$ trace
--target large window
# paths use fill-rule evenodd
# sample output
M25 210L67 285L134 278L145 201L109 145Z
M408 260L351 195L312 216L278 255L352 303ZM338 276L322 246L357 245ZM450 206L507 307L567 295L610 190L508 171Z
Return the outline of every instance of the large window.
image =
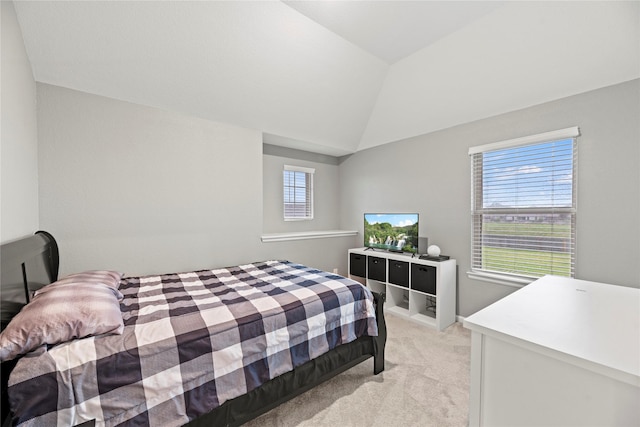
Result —
M578 128L571 128L542 134L470 148L472 175L472 242L471 277L489 280L503 280L507 282L526 283L547 274L574 277L576 225L576 168Z
M315 169L296 166L285 165L283 174L284 192L284 220L308 220L313 219L313 177Z

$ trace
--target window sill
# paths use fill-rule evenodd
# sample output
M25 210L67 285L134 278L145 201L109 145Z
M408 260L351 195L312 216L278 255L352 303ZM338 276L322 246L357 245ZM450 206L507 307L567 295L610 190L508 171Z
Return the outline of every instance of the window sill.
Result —
M358 231L346 230L331 230L327 231L319 231L297 232L265 234L261 236L262 243L288 241L303 240L323 238L329 238L353 236L357 235Z
M468 278L476 280L488 282L510 287L521 288L526 285L536 280L535 278L529 278L519 277L494 273L483 272L473 271L468 271L467 274Z

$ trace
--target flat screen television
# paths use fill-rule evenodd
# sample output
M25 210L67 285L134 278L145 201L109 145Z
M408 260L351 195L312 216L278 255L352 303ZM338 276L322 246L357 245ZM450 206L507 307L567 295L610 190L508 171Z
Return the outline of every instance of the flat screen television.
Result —
M368 248L380 249L397 252L402 252L417 253L418 249L418 240L419 226L418 221L419 215L416 213L364 213L364 246Z

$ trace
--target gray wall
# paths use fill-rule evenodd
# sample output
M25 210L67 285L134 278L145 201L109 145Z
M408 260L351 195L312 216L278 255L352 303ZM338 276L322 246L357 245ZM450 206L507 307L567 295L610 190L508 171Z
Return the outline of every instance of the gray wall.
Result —
M1 1L1 8L1 93L0 172L1 191L0 234L0 241L5 242L31 234L39 228L38 210L38 172L36 98L36 84L34 80L13 5L11 1Z
M259 132L48 85L38 84L39 169L41 226L59 239L61 253L61 274L93 268L115 268L130 274L156 273L237 264L259 255L262 218L262 140Z
M264 144L263 153L263 233L279 233L332 230L340 229L340 187L338 159L334 157ZM330 271L337 267L341 274L346 274L346 251L358 244L353 237L312 239L300 241L265 243L270 257L285 258ZM283 221L283 168L284 164L314 168L314 219L305 221Z
M281 157L287 154L263 155L262 136L260 132L44 84L37 84L38 104L40 199L41 227L53 233L59 241L61 253L61 274L97 268L119 269L130 275L161 273L231 265L267 259L285 259L328 270L338 267L354 240L347 238L323 239L263 244L259 238L264 233L300 231L300 226L311 227L304 230L339 227L337 166L315 156L303 160ZM282 199L282 163L292 162L317 168L316 182L318 207L316 220L303 224L295 222L280 223L279 205ZM266 209L269 213L263 216L263 190Z
M640 275L637 264L640 257L640 129L637 121L640 116L640 79L447 129L359 152L344 159L340 165L341 199L341 224L343 228L363 230L362 214L367 211L420 212L420 234L429 237L430 243L439 245L443 253L456 258L459 266L458 315L467 316L517 289L516 288L468 279L466 273L470 268L470 162L466 151L471 146L549 131L578 125L581 130L578 152L577 278L635 287L640 287Z
M276 149L270 146L266 146L263 158L263 229L265 233L294 232L316 230L334 230L339 229L340 216L339 211L339 187L337 158L328 156L317 155L327 159L323 161L313 160L311 154L289 149ZM283 221L283 171L284 165L290 165L306 167L315 169L313 184L314 196L314 216L313 220Z

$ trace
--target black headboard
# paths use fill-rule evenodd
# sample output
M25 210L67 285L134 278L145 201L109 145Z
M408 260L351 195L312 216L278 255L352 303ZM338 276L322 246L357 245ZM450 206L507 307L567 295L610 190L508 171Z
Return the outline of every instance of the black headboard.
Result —
M0 245L0 307L1 327L2 331L8 323L31 298L33 292L42 287L57 280L59 264L59 254L57 242L50 233L43 231L39 231L31 236ZM2 363L1 382L2 399L1 404L3 426L8 414L7 387L8 374L15 364L15 360Z
M44 231L39 231L34 235L4 244L0 247L0 267L1 313L2 329L15 314L19 311L21 307L29 301L33 292L45 285L57 280L59 263L59 255L57 243L51 234Z

